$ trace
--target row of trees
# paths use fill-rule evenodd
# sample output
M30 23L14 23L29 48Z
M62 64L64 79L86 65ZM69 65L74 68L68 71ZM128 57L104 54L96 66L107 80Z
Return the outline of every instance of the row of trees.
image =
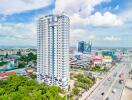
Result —
M9 79L1 81L0 82L0 100L65 100L66 98L65 96L63 97L58 94L63 93L64 93L61 89L55 86L49 86L43 83L44 84L39 84L35 81L28 77L22 76L18 76L14 75L7 78Z
M0 62L0 66L6 65L8 62L2 62L4 61Z
M22 57L18 60L26 62L27 64L31 61L36 62L37 58L37 55L32 53L32 52L26 55L22 56L20 56Z
M94 66L96 67L92 67L91 70L92 71L103 72L107 72L109 69L107 67L99 66Z

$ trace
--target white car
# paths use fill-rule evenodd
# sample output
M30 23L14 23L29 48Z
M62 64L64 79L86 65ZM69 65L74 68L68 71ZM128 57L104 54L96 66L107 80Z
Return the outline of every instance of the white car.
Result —
M116 91L116 89L114 89L113 88L112 93L115 93Z
M111 78L109 76L108 81L111 81Z

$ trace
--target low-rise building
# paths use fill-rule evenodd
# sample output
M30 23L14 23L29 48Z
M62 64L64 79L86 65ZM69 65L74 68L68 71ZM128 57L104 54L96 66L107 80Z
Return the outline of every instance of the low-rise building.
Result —
M110 56L103 56L103 63L112 63L112 57Z
M91 62L94 66L100 64L104 63L103 62L103 57L101 56L92 56L90 60Z
M11 71L9 72L1 72L0 75L0 80L4 80L5 79L9 76L11 75L15 75L16 73L16 71Z

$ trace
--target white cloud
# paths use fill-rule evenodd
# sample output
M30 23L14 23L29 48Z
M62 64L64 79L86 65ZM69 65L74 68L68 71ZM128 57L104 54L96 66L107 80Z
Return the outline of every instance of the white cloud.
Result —
M123 24L123 22L119 16L118 18L118 16L113 14L109 12L105 12L104 14L99 13L101 12L96 12L94 15L90 16L90 23L94 26L119 26Z
M29 40L36 39L36 28L34 23L27 24L19 23L17 24L10 24L0 25L0 31L1 29L0 34L0 38L3 37L8 39L23 40Z
M0 45L4 45L9 46L7 45L11 45L15 46L13 45L26 46L24 45L28 46L32 46L36 45L37 41L36 42L37 38L36 40L37 36L36 31L36 25L35 23L25 24L21 23L15 24L5 23L7 24L0 25L1 26L0 29L1 30L0 33L0 41L1 39Z
M108 2L111 0L77 0L79 1L75 0L56 0L55 5L55 12L59 13L64 12L65 12L71 15L71 14L78 13L82 16L87 16L94 10L94 6L95 6L103 2Z
M82 18L79 14L75 14L72 16L71 17L71 24L73 28L79 28L91 26L97 26L100 27L98 26L110 27L115 26L119 26L123 25L123 22L121 18L116 15L113 14L109 12L105 12L104 14L99 13L101 12L97 12L93 15L89 16L85 18Z
M69 43L76 44L78 41L83 40L89 41L89 40L97 42L100 41L117 41L121 40L120 38L112 36L103 38L104 37L97 37L98 32L96 32L94 30L96 29L92 28L93 32L91 32L92 30L89 30L88 27L91 26L100 27L104 26L106 27L119 26L125 23L122 20L122 18L110 12L104 12L103 14L99 12L94 13L96 14L91 15L91 14L94 10L94 8L95 6L100 4L103 2L109 2L110 0L67 0L56 0L55 5L55 12L60 13L64 11L67 13L71 20L71 28L72 26L71 35L71 42ZM21 24L23 23L16 24L12 24L0 25L0 37L5 37L5 35L7 39L12 39L22 41L26 41L27 45L30 41L34 41L34 43L37 36L36 33L36 25L33 21L33 23L27 24ZM5 16L8 14L18 13L23 12L29 10L37 9L43 7L44 7L50 4L52 0L12 0L9 4L9 0L0 0L0 14L4 14ZM102 34L104 34L108 31L104 31L106 32ZM118 8L118 6L114 8ZM33 19L36 20L36 18ZM92 34L95 33L97 34Z
M51 3L52 0L10 0L12 1L8 0L0 0L0 14L9 15L10 14L23 12L24 11L36 9L47 6Z
M71 27L76 28L74 27L78 28L82 28L87 26L88 24L89 26L89 19L87 18L82 18L81 15L77 14L73 14L75 15L70 16L71 22Z
M71 20L71 24L72 28L81 29L85 27L85 28L89 26L104 26L108 27L115 26L121 26L123 23L122 19L118 16L114 14L113 14L110 12L106 12L103 14L102 14L99 12L97 12L93 15L90 14L94 11L94 7L97 5L98 5L103 2L108 2L111 0L78 0L80 1L72 0L56 0L55 5L55 11L56 13L60 13L64 11L65 12L69 15ZM118 4L116 8L119 8Z
M106 41L120 41L122 39L119 37L112 36L108 36L103 39Z
M90 30L88 30L88 27L91 26L101 27L103 26L107 27L118 26L122 25L123 23L122 19L120 18L116 15L109 12L104 12L106 13L102 14L99 12L97 12L93 15L90 14L94 11L94 7L97 5L98 5L103 2L109 2L110 0L78 0L56 0L55 5L55 13L59 13L66 12L66 14L70 17L71 21L71 33L70 35L71 39L70 41L71 45L76 44L79 42L77 41L83 40L90 41L90 40L95 42L100 41L100 37L96 37L96 35L95 34L91 34L92 32L90 34Z
M88 31L81 29L73 29L71 32L70 37L70 41L71 45L77 45L78 42L83 40L86 41L93 41L93 42L98 39L96 38L98 37L94 36L96 35Z

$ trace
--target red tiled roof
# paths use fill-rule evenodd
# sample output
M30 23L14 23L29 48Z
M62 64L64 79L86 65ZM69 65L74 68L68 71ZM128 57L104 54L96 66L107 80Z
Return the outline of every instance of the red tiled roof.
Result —
M14 71L10 72L4 72L0 73L0 77L2 77L12 75L16 74L16 72Z
M33 72L33 69L31 68L26 68L26 70L25 68L26 72Z

